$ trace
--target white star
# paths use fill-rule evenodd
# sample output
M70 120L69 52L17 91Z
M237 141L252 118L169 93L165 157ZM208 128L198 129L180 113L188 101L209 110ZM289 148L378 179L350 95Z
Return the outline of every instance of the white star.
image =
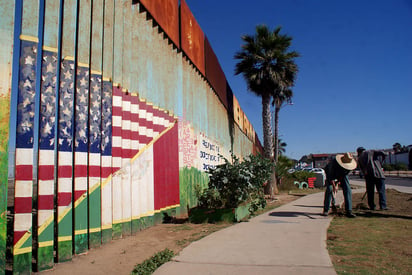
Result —
M63 111L63 114L67 115L65 116L70 116L71 114L71 110L70 112L69 108L66 107Z
M50 113L54 112L53 111L53 108L54 106L48 103L46 105L46 111Z
M86 86L87 82L86 84L86 79L84 78L83 77L80 81L80 86Z
M86 119L86 117L84 113L80 113L79 116L79 121L85 121Z
M80 102L85 103L86 103L87 98L86 97L84 94L81 94L79 98Z
M81 138L85 138L86 137L86 133L85 133L84 129L82 129L79 131L79 135Z
M49 63L47 66L47 71L48 73L52 73L54 70L54 65L53 67L52 63Z
M71 79L72 75L70 71L68 70L63 74L65 75L65 79Z
M96 100L92 103L94 108L95 106L96 108L99 107L99 102Z
M26 80L23 85L25 87L33 88L32 87L30 80L26 79Z
M23 102L23 107L25 108L29 105L30 105L31 102L30 102L29 98L26 97Z
M96 83L93 88L94 93L95 92L98 92L99 91L99 87Z
M48 86L45 91L45 92L50 93L54 92L53 91L52 87L50 86Z
M30 56L27 56L25 59L25 64L28 65L33 65L33 63L34 59Z
M47 135L51 134L52 127L48 124L50 123L46 123L46 125L45 125L43 130L43 134L47 134Z

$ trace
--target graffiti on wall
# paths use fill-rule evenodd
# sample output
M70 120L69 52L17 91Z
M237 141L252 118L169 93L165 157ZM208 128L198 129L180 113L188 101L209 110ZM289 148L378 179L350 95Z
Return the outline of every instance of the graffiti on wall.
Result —
M220 153L220 149L219 145L215 142L213 142L204 135L201 135L199 150L200 166L201 164L200 170L204 171L208 171L210 168L214 168L223 161Z

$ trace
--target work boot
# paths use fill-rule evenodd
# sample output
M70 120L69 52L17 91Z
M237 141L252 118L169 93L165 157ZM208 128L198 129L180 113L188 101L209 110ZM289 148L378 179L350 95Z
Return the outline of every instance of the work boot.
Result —
M354 218L357 216L354 214L350 211L349 210L346 214L346 217L350 218Z

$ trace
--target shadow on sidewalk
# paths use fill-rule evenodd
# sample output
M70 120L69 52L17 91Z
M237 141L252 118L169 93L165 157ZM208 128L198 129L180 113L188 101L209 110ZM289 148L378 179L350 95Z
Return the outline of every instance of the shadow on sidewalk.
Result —
M311 219L315 219L317 218L312 216L320 216L320 213L299 212L295 211L279 211L277 212L273 212L269 213L269 216L278 217L299 217L303 216Z

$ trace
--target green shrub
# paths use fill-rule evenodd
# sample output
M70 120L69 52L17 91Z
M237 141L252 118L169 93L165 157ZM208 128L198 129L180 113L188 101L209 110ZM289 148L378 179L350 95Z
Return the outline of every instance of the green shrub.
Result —
M266 159L261 156L255 156L251 155L247 157L241 162L237 157L232 154L232 162L224 158L224 163L208 171L209 177L209 181L208 188L204 190L197 189L196 193L198 198L199 207L204 208L237 208L241 203L250 202L252 210L260 207L264 207L266 202L264 199L263 187L263 183L267 182L270 178L273 165L271 161Z
M158 268L163 264L171 260L174 255L174 252L166 248L166 249L157 253L149 259L144 261L143 263L136 265L134 269L131 274L142 275L149 275L151 274Z
M312 172L301 170L300 171L296 171L293 173L289 174L292 179L301 182L307 182L309 177L316 177L316 174Z

